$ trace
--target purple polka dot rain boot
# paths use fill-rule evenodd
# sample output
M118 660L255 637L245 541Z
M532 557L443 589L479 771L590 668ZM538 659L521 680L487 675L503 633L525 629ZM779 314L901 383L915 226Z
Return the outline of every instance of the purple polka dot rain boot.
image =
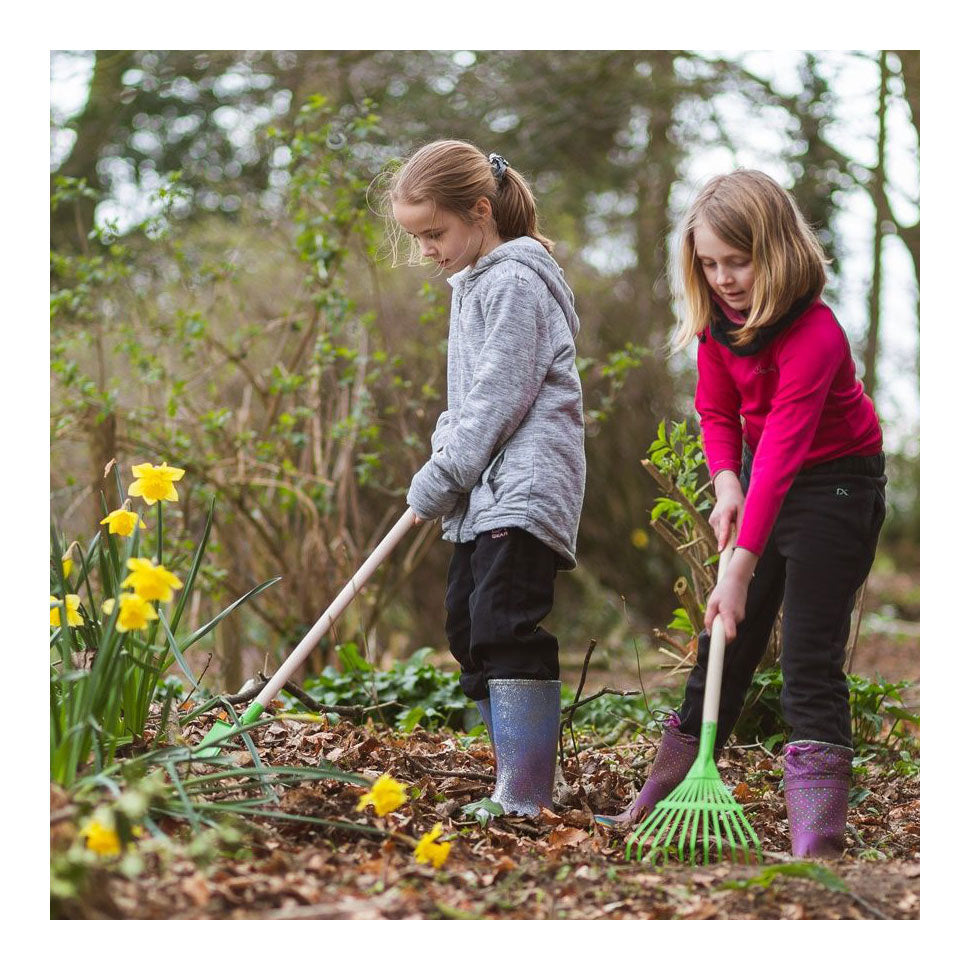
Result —
M793 855L797 857L839 857L843 852L853 754L852 749L841 745L812 741L798 741L786 745L784 751L784 770L785 794Z
M699 739L679 731L680 720L676 712L667 719L659 747L652 766L650 774L636 798L619 814L614 816L593 815L595 822L612 827L624 827L634 825L652 812L658 802L671 793L675 787L683 781L696 758L699 750Z

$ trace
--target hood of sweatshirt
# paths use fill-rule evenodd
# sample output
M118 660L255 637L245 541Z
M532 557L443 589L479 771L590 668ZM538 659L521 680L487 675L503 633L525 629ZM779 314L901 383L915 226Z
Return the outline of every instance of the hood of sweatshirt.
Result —
M520 237L501 244L471 266L448 278L448 282L456 289L465 289L497 265L509 261L521 263L536 273L543 281L562 309L573 338L578 334L580 322L575 310L573 294L566 282L562 269L541 243L530 237Z

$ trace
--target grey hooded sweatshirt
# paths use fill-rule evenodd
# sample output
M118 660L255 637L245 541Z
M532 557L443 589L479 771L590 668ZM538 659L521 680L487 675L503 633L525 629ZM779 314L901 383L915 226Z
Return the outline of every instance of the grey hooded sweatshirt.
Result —
M580 328L572 294L557 263L539 242L527 236L505 242L448 280L453 287L448 346L448 408L439 418L432 440L432 456L413 478L406 501L424 520L442 517L445 540L466 543L485 531L519 526L561 554L567 568L575 567L576 541L585 484L584 434L581 385L576 366L575 336Z

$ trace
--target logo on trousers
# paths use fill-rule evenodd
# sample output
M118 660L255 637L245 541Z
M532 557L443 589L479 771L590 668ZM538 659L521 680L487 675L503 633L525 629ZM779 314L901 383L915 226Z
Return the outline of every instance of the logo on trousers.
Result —
M849 496L849 491L841 487L836 487L836 496Z
M491 530L490 537L493 539L499 539L507 537L509 534L509 528L505 528L501 529Z

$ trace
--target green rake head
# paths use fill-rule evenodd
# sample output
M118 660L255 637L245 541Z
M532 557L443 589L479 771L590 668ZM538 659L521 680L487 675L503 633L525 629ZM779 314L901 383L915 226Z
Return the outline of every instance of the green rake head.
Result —
M760 843L743 810L720 779L713 756L715 724L703 724L699 754L683 782L640 823L627 840L626 858L629 862L635 851L637 861L656 862L675 854L680 861L696 865L722 861L728 851L732 862L752 862L763 860Z

